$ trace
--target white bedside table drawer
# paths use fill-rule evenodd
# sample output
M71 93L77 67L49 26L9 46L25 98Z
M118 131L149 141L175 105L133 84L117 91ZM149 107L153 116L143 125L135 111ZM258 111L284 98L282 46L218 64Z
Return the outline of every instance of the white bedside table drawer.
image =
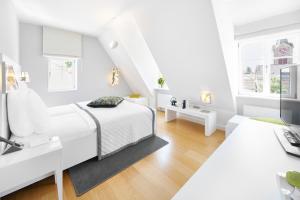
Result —
M49 143L34 147L30 148L24 148L23 150L5 155L0 155L0 198L10 193L20 189L31 184L49 176L54 174L57 186L58 195L58 199L62 200L62 146L59 138L53 138Z
M46 175L50 175L54 174L54 169L59 170L61 167L61 152L59 151L55 151L57 152L52 152L46 156L41 156L34 158L29 161L24 161L13 165L7 168L1 169L0 170L0 176L3 181L0 181L0 193L6 191L10 190L10 188L14 188L20 185L25 185L25 184L38 179L41 178Z

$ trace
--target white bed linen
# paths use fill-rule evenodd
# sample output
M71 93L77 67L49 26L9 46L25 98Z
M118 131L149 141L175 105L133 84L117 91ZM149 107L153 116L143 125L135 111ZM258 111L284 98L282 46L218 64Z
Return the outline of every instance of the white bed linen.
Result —
M93 120L87 113L73 104L67 105L49 108L49 111L51 118L52 127L47 134L49 136L59 136L63 145L63 169L69 168L93 157L97 156L97 135L95 122ZM133 143L145 137L152 135L152 113L149 108L144 106L125 101L123 101L120 105L114 108L90 108L85 105L89 102L85 102L79 103L82 107L90 111L99 121L101 125L102 139L102 155L105 155L115 151L128 144ZM13 137L16 141L20 142L24 141L24 138Z
M45 133L49 136L59 136L62 142L69 141L73 139L76 139L91 134L96 133L96 126L94 122L88 114L81 110L75 105L73 104L69 104L71 105L67 105L50 108L49 111L51 118L51 127L47 133Z
M43 134L34 134L30 136L24 137L18 137L13 134L11 140L22 143L26 145L30 143L31 140L37 140L41 139L42 141L45 137L49 138L55 136L59 136L61 141L64 143L72 140L87 136L88 135L96 133L96 126L94 122L90 117L90 116L73 104L58 106L49 108L48 111L50 115L50 122L49 120L50 128Z
M125 100L120 104L116 107L112 108L91 108L85 105L89 102L78 103L80 106L93 114L97 118L100 123L101 127L101 139L102 143L101 147L102 151L102 157L117 150L128 144L134 143L144 138L153 134L153 116L152 111L148 108L142 105L136 104Z

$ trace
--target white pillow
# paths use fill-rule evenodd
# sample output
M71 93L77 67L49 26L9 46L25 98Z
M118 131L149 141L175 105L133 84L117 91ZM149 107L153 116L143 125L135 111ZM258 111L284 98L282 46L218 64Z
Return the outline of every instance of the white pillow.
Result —
M23 137L31 135L33 132L33 126L29 117L27 110L27 95L29 91L26 89L21 89L19 90L13 91L9 93L8 94L7 98L8 114L8 119L10 127L10 129L14 135L18 136L19 137Z
M30 89L28 89L28 94L27 101L28 99L27 109L32 125L33 125L34 133L42 134L47 132L50 128L51 127L50 122L50 116L48 112L48 109L46 105L41 98L34 90Z

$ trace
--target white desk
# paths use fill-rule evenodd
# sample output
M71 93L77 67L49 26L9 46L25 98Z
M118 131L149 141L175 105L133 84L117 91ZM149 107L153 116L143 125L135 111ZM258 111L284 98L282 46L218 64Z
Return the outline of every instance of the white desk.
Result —
M288 170L293 170L300 171L300 158L290 156L283 150L274 133L274 128L279 128L279 126L252 120L247 120L235 129L233 132L224 142L203 165L190 179L173 198L173 200L221 200L280 200L280 195L275 176L277 172L284 172Z
M193 109L189 108L183 109L179 107L171 106L166 106L165 115L165 121L168 122L177 118L177 113L179 113L194 117L203 119L205 122L205 134L206 136L210 136L212 134L216 131L216 113L215 111L211 111L207 112L209 110L201 109Z
M55 175L55 180L57 185L58 199L62 200L63 196L62 195L63 190L62 187L62 165L61 161L62 157L62 146L59 138L55 138L49 143L34 147L30 148L24 148L23 150L8 154L0 156L0 198L10 193L20 189L53 174Z

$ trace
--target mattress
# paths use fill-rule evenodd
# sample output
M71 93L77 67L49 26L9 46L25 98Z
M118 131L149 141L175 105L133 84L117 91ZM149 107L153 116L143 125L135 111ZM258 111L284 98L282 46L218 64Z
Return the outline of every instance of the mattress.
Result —
M62 142L66 142L71 140L80 138L86 136L90 134L96 133L96 126L93 120L88 115L73 104L68 105L60 106L49 108L49 112L51 117L51 129L45 133L49 136L59 136Z

